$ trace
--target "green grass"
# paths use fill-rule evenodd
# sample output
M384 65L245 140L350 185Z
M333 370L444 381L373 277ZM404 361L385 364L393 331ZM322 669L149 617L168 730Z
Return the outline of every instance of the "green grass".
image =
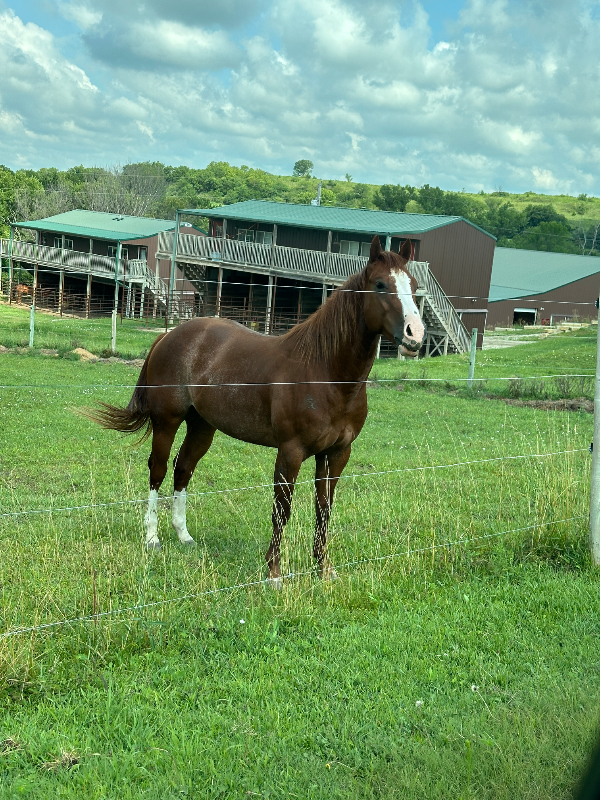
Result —
M479 393L396 382L368 390L370 413L338 491L331 529L331 558L342 567L338 582L324 586L311 573L289 580L280 594L255 586L205 595L209 591L263 578L272 495L268 487L231 493L222 490L270 483L275 453L219 436L191 482L189 526L199 545L193 552L182 551L170 529L167 505L161 512L162 553L149 557L142 550L143 503L0 518L0 631L154 602L160 605L0 639L0 797L174 798L178 797L425 798L568 798L593 742L600 709L599 670L600 605L597 576L587 558L591 415L512 407ZM74 415L71 408L100 400L127 403L139 370L128 364L86 363L11 352L0 356L2 383L37 387L3 390L0 405L0 513L145 499L148 444L139 447ZM594 371L594 344L581 333L478 356L489 376ZM284 541L284 568L297 573L311 570L312 464L305 464ZM465 361L455 357L425 363L432 375L465 375ZM584 451L541 458L466 464L500 456L540 454L579 449ZM423 364L381 362L376 374L408 370L420 374ZM460 462L461 467L405 471Z
M35 316L35 326L33 354L38 355L41 348L57 350L60 356L78 358L70 355L73 349L83 347L98 356L110 354L111 340L111 320L110 316L88 320L51 314L38 311ZM131 319L117 319L117 354L126 359L138 358L146 355L155 337L164 330L164 321ZM0 304L0 345L11 348L29 348L30 317L30 310L5 304Z

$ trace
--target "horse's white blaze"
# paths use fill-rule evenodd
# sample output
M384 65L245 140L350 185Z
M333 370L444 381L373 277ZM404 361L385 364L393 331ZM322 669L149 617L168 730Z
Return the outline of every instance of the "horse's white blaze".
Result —
M425 329L417 306L414 300L411 288L410 277L404 270L399 268L391 271L391 274L395 282L397 295L402 305L405 321L405 325L410 325L412 333L412 338L418 341L423 338Z
M187 530L186 519L186 490L184 489L181 491L175 491L174 494L172 514L172 524L181 542L188 543L194 541Z
M158 530L158 516L157 512L158 504L158 490L150 490L149 495L148 506L144 521L146 532L146 545L159 545Z

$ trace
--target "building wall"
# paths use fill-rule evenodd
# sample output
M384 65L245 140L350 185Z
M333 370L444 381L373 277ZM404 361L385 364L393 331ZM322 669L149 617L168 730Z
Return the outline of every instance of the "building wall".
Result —
M488 327L505 326L512 326L515 308L537 309L537 321L549 320L552 315L566 315L575 316L581 319L598 319L598 313L594 304L599 292L600 276L596 274L571 283L548 292L533 295L523 299L513 299L494 302L488 304Z

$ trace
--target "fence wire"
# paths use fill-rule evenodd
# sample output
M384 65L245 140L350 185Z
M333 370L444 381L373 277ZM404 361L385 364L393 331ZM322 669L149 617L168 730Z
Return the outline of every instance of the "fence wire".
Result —
M115 616L199 598L253 587L270 585L270 578L265 578L204 591L118 609L111 610L69 619L20 628L0 634L0 640L19 635L30 633L93 621L106 617ZM457 546L490 539L510 534L585 518L585 514L572 517L540 523L513 529L450 542L444 542L422 548L417 548L386 555L360 559L343 563L332 567L336 572L363 564L379 563L404 556L409 556ZM294 580L314 573L314 568L304 571L288 573L281 578L285 581ZM116 620L122 623L129 620Z
M419 472L455 468L468 465L492 463L500 461L517 460L532 458L546 458L552 456L582 452L589 452L588 447L547 453L520 454L436 465L428 465L350 474L342 474L339 479L355 479L412 472ZM53 508L6 512L0 513L0 518L12 518L31 515L48 514L106 508L147 503L149 498L138 499ZM257 490L267 488L272 489L276 486L289 486L287 482L272 482L244 487L237 487L188 493L187 497L199 497L213 495ZM326 477L294 482L293 487L329 480L332 478ZM166 495L157 499L162 502L173 500L175 495Z

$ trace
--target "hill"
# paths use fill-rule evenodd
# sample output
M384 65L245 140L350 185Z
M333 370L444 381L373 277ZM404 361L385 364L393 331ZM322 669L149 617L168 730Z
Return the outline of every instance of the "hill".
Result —
M109 169L76 167L63 171L52 168L13 171L0 166L0 233L7 235L9 222L19 219L33 219L76 208L173 219L177 208L204 208L251 199L260 199L307 204L316 196L318 185L322 182L321 203L327 205L462 216L493 234L502 246L600 256L600 198L585 196L547 195L531 192L512 194L499 190L487 194L449 191L428 184L418 187L399 184L376 185L356 182L347 174L346 180L320 179L309 174L282 176L245 166L237 167L225 162L212 162L202 169L168 166L158 162L144 162Z

